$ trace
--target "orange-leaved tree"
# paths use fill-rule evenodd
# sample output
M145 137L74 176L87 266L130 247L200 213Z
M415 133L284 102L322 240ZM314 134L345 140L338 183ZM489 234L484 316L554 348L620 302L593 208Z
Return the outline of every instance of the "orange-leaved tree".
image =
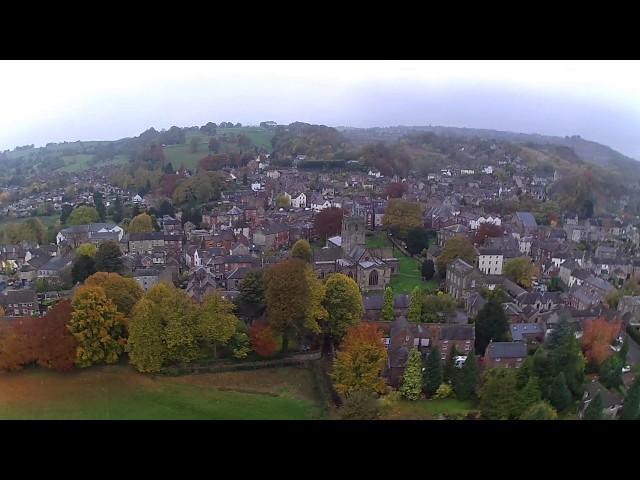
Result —
M274 335L270 325L266 320L261 319L254 322L250 328L249 333L251 348L259 355L263 357L270 357L275 353L278 345L274 338Z
M341 347L334 361L332 376L336 390L346 396L356 391L383 393L385 387L385 383L381 375L387 356L381 333L375 324L363 322L349 328L342 342Z
M584 353L588 361L596 365L600 365L605 360L609 357L612 351L610 347L613 341L619 334L622 326L621 322L611 322L601 316L600 318L586 321L583 328L582 347Z

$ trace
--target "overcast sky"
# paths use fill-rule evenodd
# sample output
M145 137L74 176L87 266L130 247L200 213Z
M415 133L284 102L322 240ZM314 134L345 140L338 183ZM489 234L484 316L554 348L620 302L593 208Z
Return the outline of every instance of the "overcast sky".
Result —
M299 121L336 126L436 125L493 129L561 136L576 135L608 145L627 155L640 160L640 62L636 61L0 61L0 149L13 148L18 145L81 140L110 140L136 135L152 126L157 129L225 121L254 124L270 119L283 124Z

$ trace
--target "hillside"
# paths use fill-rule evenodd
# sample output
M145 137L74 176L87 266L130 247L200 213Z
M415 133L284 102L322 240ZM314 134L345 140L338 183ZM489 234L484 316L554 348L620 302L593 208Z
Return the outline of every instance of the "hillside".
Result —
M575 136L569 137L548 136L536 134L528 134L494 130L435 126L394 126L396 127L362 129L358 128L336 127L342 134L354 143L361 144L381 141L387 143L397 142L404 135L423 132L431 132L443 137L464 138L464 139L479 138L485 140L507 142L517 144L528 144L538 146L552 146L568 147L583 160L594 165L605 168L613 168L622 174L640 178L640 162L626 156L607 146Z

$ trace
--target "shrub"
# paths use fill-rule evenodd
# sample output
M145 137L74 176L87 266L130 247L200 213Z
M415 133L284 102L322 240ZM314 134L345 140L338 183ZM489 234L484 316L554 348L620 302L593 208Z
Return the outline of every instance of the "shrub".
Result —
M446 383L442 383L438 388L435 394L434 398L436 399L440 399L449 398L454 396L454 393L453 389L450 385Z

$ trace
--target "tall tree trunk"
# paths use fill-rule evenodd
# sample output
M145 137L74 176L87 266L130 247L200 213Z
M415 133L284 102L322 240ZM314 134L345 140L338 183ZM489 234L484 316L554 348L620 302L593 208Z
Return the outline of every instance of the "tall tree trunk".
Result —
M213 345L214 355L214 359L217 359L218 358L217 353L217 342L214 342Z
M282 336L282 353L285 354L288 352L289 337L287 332L284 332Z

